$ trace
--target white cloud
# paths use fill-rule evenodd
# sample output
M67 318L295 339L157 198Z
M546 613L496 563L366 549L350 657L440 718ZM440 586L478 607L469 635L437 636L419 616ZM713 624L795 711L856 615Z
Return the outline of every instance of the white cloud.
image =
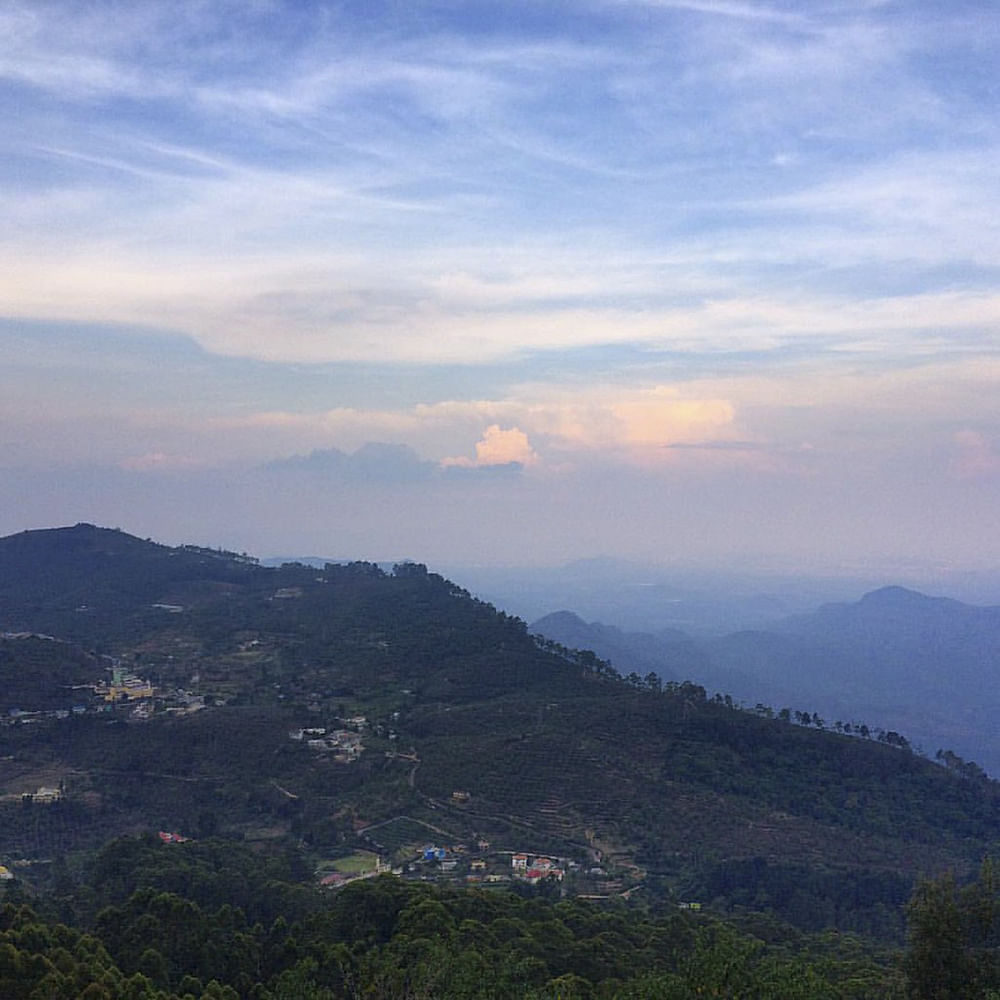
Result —
M667 10L683 10L720 17L751 21L758 21L794 25L801 25L804 19L801 15L784 11L770 5L739 2L728 0L617 0L621 3Z

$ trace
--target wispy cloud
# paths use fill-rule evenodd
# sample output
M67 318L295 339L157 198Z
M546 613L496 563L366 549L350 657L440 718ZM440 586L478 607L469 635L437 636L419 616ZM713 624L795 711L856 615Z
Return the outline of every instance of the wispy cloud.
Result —
M316 362L390 354L410 362L487 360L524 350L619 341L661 343L683 328L691 340L749 333L717 322L721 310L761 312L747 288L771 288L778 311L789 309L788 285L813 293L816 312L837 312L843 304L822 288L829 268L992 260L996 233L969 224L992 217L991 145L961 153L929 154L915 133L917 150L885 159L874 136L859 167L819 134L865 120L842 89L847 79L857 95L870 91L871 73L890 73L894 87L930 87L906 59L923 37L913 22L891 32L867 5L804 16L762 4L661 3L665 18L681 10L753 25L752 32L666 22L686 42L657 57L658 29L633 53L621 45L636 38L625 21L606 38L465 38L454 32L365 34L356 24L325 19L314 9L215 13L191 3L172 24L146 6L103 33L101 18L57 7L14 7L9 77L27 81L40 65L81 58L105 68L77 72L105 81L97 90L61 76L34 79L70 103L89 93L94 111L20 150L55 169L58 179L27 198L12 188L3 207L17 226L17 242L0 251L11 277L0 299L8 314L173 325L222 353ZM884 95L877 106L934 130L972 127L951 114L954 93ZM734 143L746 150L763 143L756 171L778 160L798 165L784 184L722 168ZM114 98L136 98L153 113L111 120L104 105ZM700 289L703 305L664 309L664 290ZM797 107L820 77L838 89L821 97L824 110ZM280 28L270 43L258 30L279 14L298 28ZM53 118L33 120L29 102L27 124L52 129ZM767 109L796 117L791 131ZM236 140L250 128L261 145ZM619 251L639 237L630 259ZM562 239L546 233L558 218ZM687 108L664 94L679 90Z
M690 11L711 16L769 23L800 25L804 22L804 16L766 4L735 2L731 0L618 0L620 3L672 11Z

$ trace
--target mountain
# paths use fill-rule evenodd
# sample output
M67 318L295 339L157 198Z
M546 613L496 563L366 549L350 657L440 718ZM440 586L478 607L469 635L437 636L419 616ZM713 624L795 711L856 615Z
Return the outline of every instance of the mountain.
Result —
M995 706L1000 695L1000 607L976 607L946 598L930 597L898 586L873 591L856 602L826 605L813 614L788 619L775 628L766 649L755 660L755 674L805 700L833 718L864 717L907 734L931 752L946 747L976 760L994 774L1000 774L1000 742L996 737ZM745 634L715 643L709 653L718 664L747 664L747 648L762 648L761 637Z
M739 668L719 667L709 655L706 644L677 629L667 628L652 632L631 632L597 622L588 623L573 612L559 611L540 618L528 627L532 634L549 638L567 647L591 650L603 659L607 660L622 674L637 674L643 678L654 672L662 681L693 680L712 691L739 692L753 689L754 677Z
M0 656L0 843L10 858L43 859L94 848L116 834L153 829L199 838L220 835L256 845L303 845L319 860L365 848L421 876L420 851L426 843L461 845L454 869L434 870L435 877L465 879L470 855L509 881L512 853L558 858L566 892L711 901L719 908L764 908L809 930L835 926L898 939L903 923L901 907L918 872L975 866L1000 827L998 787L976 773L939 766L897 745L794 725L762 710L748 712L688 681L621 676L597 656L544 638L420 564L403 563L388 572L371 563L263 566L247 555L187 546L168 547L89 524L0 538L0 625L8 655ZM688 640L670 633L680 656L699 653Z
M695 636L717 636L740 629L765 627L792 614L810 612L822 603L844 599L872 585L870 581L756 574L732 571L657 566L608 558L582 559L557 567L514 568L452 565L444 572L461 581L467 589L509 612L532 621L568 608L590 621L596 619L630 632L656 632L668 626Z
M977 607L947 598L927 596L903 587L883 587L867 594L857 601L826 604L813 613L791 616L765 627L706 639L686 638L675 631L627 633L553 614L533 624L532 629L566 644L570 640L607 658L622 672L652 670L665 679L685 677L751 705L762 703L818 713L828 721L858 721L904 733L931 753L946 748L973 759L993 774L1000 774L1000 742L996 738L995 708L1000 694L1000 607Z

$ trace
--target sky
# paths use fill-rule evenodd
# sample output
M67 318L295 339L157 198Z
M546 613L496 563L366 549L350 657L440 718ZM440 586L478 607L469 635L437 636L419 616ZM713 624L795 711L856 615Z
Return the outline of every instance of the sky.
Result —
M742 0L468 0L59 2L0 0L0 534L86 520L168 543L210 544L253 553L521 566L603 555L657 564L910 578L997 568L1000 550L1000 11L990 2L818 0L809 4Z

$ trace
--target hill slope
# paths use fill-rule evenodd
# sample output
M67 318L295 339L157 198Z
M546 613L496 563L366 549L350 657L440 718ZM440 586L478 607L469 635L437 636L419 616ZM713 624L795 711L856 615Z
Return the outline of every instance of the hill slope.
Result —
M902 732L931 753L942 747L974 759L993 773L1000 773L1000 745L997 741L994 708L1000 693L1000 608L972 606L944 598L929 597L901 587L888 587L869 593L856 602L825 605L812 614L794 616L765 629L742 631L715 639L686 639L670 629L660 633L624 633L596 623L586 624L566 613L551 615L532 625L532 630L564 643L571 641L610 659L621 672L653 670L663 678L686 677L750 704L762 703L818 713L829 721L861 721Z
M306 843L321 856L366 845L401 860L431 838L469 845L490 840L492 851L546 852L579 866L566 885L604 894L630 889L769 908L808 927L832 925L897 935L903 925L899 908L918 870L972 867L1000 831L1000 804L994 784L962 777L897 747L811 729L735 708L693 684L620 677L598 658L531 637L523 622L500 613L420 565L404 564L387 574L371 564L261 567L245 556L157 545L90 525L0 539L0 628L52 633L69 659L19 661L18 697L26 703L32 684L47 697L78 670L100 672L87 705L0 727L0 841L13 856L45 856L98 843L116 833L152 828ZM27 808L21 797L41 786L61 788L59 801Z

